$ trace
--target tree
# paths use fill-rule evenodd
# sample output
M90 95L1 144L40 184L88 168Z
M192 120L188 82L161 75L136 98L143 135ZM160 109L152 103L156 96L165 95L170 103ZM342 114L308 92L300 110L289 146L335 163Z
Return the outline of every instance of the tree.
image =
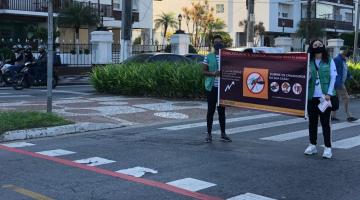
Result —
M265 34L265 27L263 22L259 22L257 25L256 23L254 27L255 35L255 36L259 38L258 43L261 43L257 45L262 46L263 44L263 37Z
M65 8L61 9L57 18L58 25L63 27L67 27L74 28L75 30L75 35L76 43L78 43L79 39L79 31L81 27L88 26L86 27L98 25L100 21L100 19L95 9L83 3L74 1L66 6Z
M342 33L340 36L340 38L344 40L344 46L347 46L353 48L354 44L354 42L355 32L351 32L353 33ZM360 41L358 41L358 46L360 46ZM360 32L359 35L360 37Z
M215 19L215 20L208 22L207 28L205 32L205 38L206 44L210 49L213 37L217 34L222 35L225 33L223 30L226 26L224 21L221 19Z
M306 38L308 33L311 41L315 39L318 39L323 37L325 33L324 28L324 24L318 21L313 21L309 24L309 28L308 30L308 25L306 21L301 21L298 25L298 30L296 31L296 35L301 38Z
M164 37L163 45L165 45L166 38L168 29L171 28L176 28L178 27L178 23L175 17L175 14L173 13L161 13L163 14L159 15L157 19L155 19L155 28L156 30L160 28L161 27L163 27L163 39Z

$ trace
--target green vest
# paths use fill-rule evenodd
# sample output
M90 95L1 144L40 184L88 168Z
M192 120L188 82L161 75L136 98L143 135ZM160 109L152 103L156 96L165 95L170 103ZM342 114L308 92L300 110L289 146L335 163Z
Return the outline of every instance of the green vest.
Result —
M213 72L218 70L218 64L216 56L214 53L209 53L207 56L208 66L208 70L209 72ZM206 76L205 79L205 88L207 91L211 91L214 83L215 77L211 76Z
M330 75L330 63L326 63L320 62L320 65L318 70L320 82L321 87L323 94L328 94L328 91L331 78ZM316 67L313 59L310 62L311 75L311 79L309 81L308 96L308 100L310 100L312 99L314 94L316 81L317 73ZM333 90L332 95L335 95L335 91L334 92Z

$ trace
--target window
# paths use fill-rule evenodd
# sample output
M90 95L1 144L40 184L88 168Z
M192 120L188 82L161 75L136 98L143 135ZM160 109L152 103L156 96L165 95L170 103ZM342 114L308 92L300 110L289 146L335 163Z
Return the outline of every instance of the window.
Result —
M216 13L224 13L224 4L216 4Z
M279 3L278 12L278 17L280 18L284 18L288 19L292 17L292 12L293 6L288 4Z
M350 22L352 22L353 14L351 13L345 13L345 21Z

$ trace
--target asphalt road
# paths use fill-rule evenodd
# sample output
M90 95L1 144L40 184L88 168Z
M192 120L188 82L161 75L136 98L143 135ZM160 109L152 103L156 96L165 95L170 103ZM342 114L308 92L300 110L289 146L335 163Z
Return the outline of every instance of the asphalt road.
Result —
M25 146L14 148L14 144L5 146L0 143L0 200L11 200L34 199L95 200L116 199L126 200L149 199L217 199L260 200L279 199L302 200L360 200L360 122L349 123L344 120L344 114L338 113L343 120L333 125L333 160L321 159L322 147L318 147L319 155L306 156L302 153L308 144L307 131L307 122L302 119L286 116L252 111L228 118L227 131L233 139L233 143L225 143L218 141L219 135L215 135L212 145L203 143L205 136L205 125L202 120L197 120L157 125L142 125L121 129L95 132L75 135L26 141ZM352 100L352 111L359 114L360 100ZM317 141L323 145L321 134ZM126 174L139 175L140 179ZM82 164L74 164L76 160ZM217 124L214 133L218 130ZM97 166L90 167L85 164ZM20 146L24 144L14 143ZM89 160L82 159L93 158Z

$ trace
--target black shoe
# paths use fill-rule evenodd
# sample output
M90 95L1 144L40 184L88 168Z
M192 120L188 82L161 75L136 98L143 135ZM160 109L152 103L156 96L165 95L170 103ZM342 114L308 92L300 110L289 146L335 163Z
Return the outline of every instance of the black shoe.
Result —
M232 140L225 134L224 133L221 137L221 141L226 142L232 142Z
M212 136L210 135L208 135L205 140L205 143L211 143L212 141Z
M354 122L358 120L357 118L352 117L348 117L347 120L349 122Z
M331 121L337 121L335 122L341 121L339 119L335 117L331 117Z

